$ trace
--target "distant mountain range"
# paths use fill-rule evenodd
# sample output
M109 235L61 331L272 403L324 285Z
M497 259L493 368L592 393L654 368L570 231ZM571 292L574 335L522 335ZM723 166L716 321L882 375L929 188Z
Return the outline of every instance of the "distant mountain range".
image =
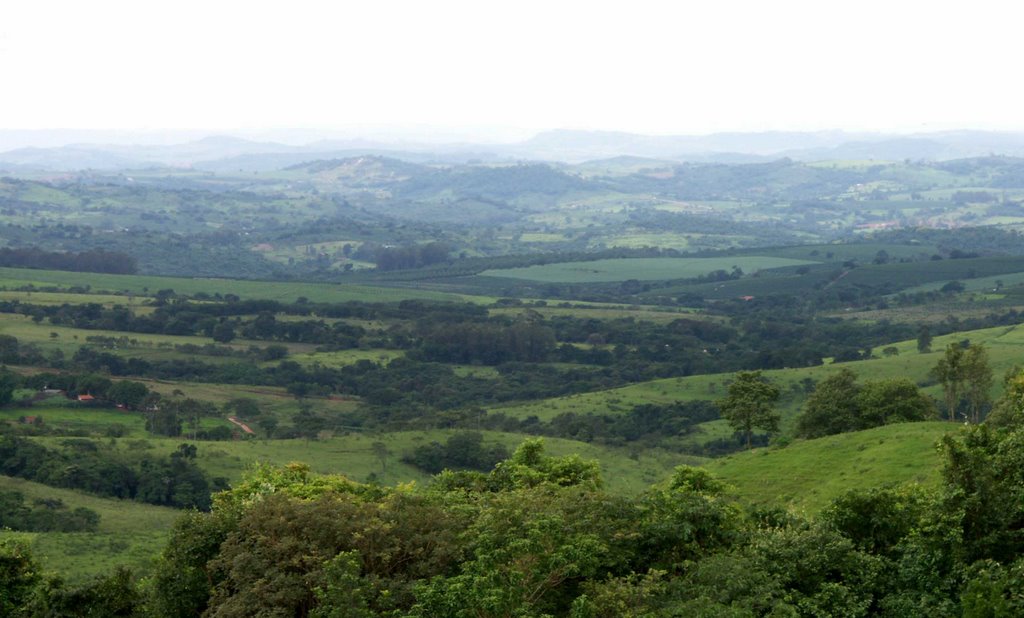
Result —
M300 145L216 135L175 143L165 134L147 144L129 144L125 133L68 132L64 139L116 136L116 143L73 143L60 145L59 132L41 132L35 142L51 145L22 147L0 152L0 171L54 171L134 169L158 167L189 167L222 173L276 170L318 160L368 155L387 156L411 162L442 164L514 161L543 161L576 163L624 156L652 158L670 162L703 162L744 163L786 158L802 161L866 159L885 160L945 160L993 155L1024 157L1024 133L981 131L953 131L899 135L875 133L849 133L841 131L801 132L723 133L698 136L654 136L602 131L557 130L542 132L527 140L513 143L437 143L352 139L319 140ZM25 131L0 131L0 144L27 143L33 138ZM194 138L194 132L181 135Z

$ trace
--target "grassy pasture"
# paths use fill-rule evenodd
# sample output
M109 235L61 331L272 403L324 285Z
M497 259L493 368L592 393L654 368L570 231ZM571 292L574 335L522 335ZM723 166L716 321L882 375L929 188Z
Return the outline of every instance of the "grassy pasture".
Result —
M71 430L84 430L102 433L109 428L116 426L124 426L128 431L128 435L145 435L145 420L141 413L124 411L113 408L103 408L84 405L68 401L68 405L58 405L63 402L52 403L48 401L30 408L13 408L7 407L0 409L0 419L12 422L23 416L35 416L42 419L45 426L65 428Z
M20 343L32 343L38 345L45 353L58 348L68 357L84 345L91 345L88 339L92 337L106 337L118 340L116 347L106 350L121 356L142 358L146 360L160 360L200 358L209 363L223 363L238 360L232 357L180 352L173 346L189 344L199 346L215 343L212 338L201 336L136 333L108 330L81 329L62 325L52 325L44 322L36 323L28 316L17 314L0 314L0 333L16 337ZM302 358L311 354L316 347L314 344L281 342L276 344L286 347L290 353ZM228 344L215 344L219 347L226 347L238 351L244 351L253 345L264 347L269 342L240 339L236 339Z
M29 544L33 553L47 571L54 572L74 582L110 572L115 565L128 565L136 574L145 574L166 542L170 528L181 512L174 509L129 501L97 497L81 492L55 488L17 478L0 476L0 489L21 491L29 502L35 498L60 498L69 509L80 507L92 509L100 515L99 529L94 533L28 533L0 531L0 538L21 538Z
M893 263L882 265L868 265L851 270L839 283L844 286L893 284L902 289L926 283L933 282L994 276L1020 272L1024 271L1024 257L994 257L992 258L980 258L904 263Z
M896 377L906 377L918 382L926 382L930 370L940 359L947 344L968 339L974 344L985 344L996 378L992 395L997 396L1001 389L999 376L1017 364L1024 364L1024 326L1010 326L955 333L934 338L931 353L919 354L914 340L893 343L899 354L895 356L881 356L882 345L875 349L876 358L845 363L831 363L815 367L764 371L765 375L782 387L784 398L778 407L783 416L783 431L790 427L804 398L800 384L805 378L820 381L841 367L850 367L864 380L875 380ZM723 397L732 374L709 374L650 381L608 390L573 395L523 403L492 407L488 411L522 419L533 415L545 421L565 412L609 414L623 413L642 403L666 404L676 401L713 400ZM705 424L697 427L706 431L691 438L700 441L723 437L721 422L716 420L717 425ZM939 399L941 389L935 384L924 388L925 392Z
M315 472L326 474L341 474L360 482L368 480L371 474L383 485L416 481L421 483L429 480L431 476L399 460L418 446L435 441L443 442L455 432L447 430L429 430L380 433L352 433L315 440L266 440L254 439L224 442L198 442L197 463L212 476L223 476L236 483L255 462L283 465L295 461L308 463ZM706 459L657 450L615 448L556 438L544 438L547 454L559 456L578 454L585 459L594 459L600 462L605 483L611 491L621 494L635 493L667 478L675 466L685 463L695 465L703 463ZM482 431L486 442L502 442L511 452L527 437L521 434ZM181 438L148 438L152 454L170 454L185 440ZM391 453L384 464L374 455L371 446L378 441L383 442ZM57 448L63 438L55 437L34 438L41 443ZM127 449L126 440L116 440L119 449Z
M262 411L273 414L283 421L288 421L299 409L299 402L283 388L278 387L154 380L153 379L132 379L144 383L151 389L165 396L173 396L175 391L181 391L185 396L219 405L236 398L248 398L256 400ZM333 398L311 398L307 400L314 412L329 415L352 411L357 405L356 400L351 398L331 397ZM261 431L258 427L252 426L255 431Z
M904 290L906 293L925 292L938 290L949 281L958 280L964 285L966 291L977 292L994 292L1001 281L1003 287L1012 287L1024 285L1024 272L1012 272L1008 273L981 277L944 280L923 284Z
M885 251L892 259L913 258L918 258L922 256L929 256L937 252L937 248L932 245L911 245L866 242L862 243L832 244L823 244L784 246L767 249L757 249L756 253L769 256L830 262L842 262L850 260L855 260L862 263L869 263L875 258L879 251Z
M312 352L292 355L287 358L303 366L310 366L317 364L334 368L350 365L362 360L367 360L377 363L386 364L395 359L404 356L405 352L401 350L379 349L352 349L330 352ZM277 363L276 362L264 363L269 366Z
M658 258L610 259L582 262L570 262L517 268L484 271L481 276L503 277L544 282L612 282L632 279L643 280L659 280L696 277L717 270L730 270L735 265L747 272L816 263L808 260L757 256L737 256L733 257L699 258Z
M541 307L534 306L522 307L497 307L489 309L489 316L518 316L528 311L537 313L549 319L555 317L569 317L581 319L632 319L660 323L668 323L682 318L707 320L716 318L702 315L697 310L681 308L673 310L634 306L607 306L590 305L566 307L551 306Z
M705 467L734 487L736 496L743 501L759 505L781 506L814 515L835 498L848 490L872 488L888 484L912 482L928 486L938 485L941 459L935 447L939 439L947 433L958 429L958 425L941 422L922 422L890 425L857 432L795 442L784 448L764 448L736 454L708 462Z
M756 296L789 294L798 295L808 293L820 286L838 289L862 286L888 286L894 293L932 283L942 284L950 280L965 280L984 277L999 278L1003 276L1024 271L1024 257L1001 257L883 264L869 264L851 269L841 269L839 264L811 266L809 273L803 275L791 274L786 271L765 271L758 277L746 277L736 280L681 286L656 290L650 294L694 293L710 299L725 299L747 295ZM835 277L845 270L841 278Z
M15 300L30 304L43 305L58 305L69 304L74 305L92 303L100 304L109 307L116 305L126 306L137 312L141 310L152 310L152 307L148 307L142 304L150 299L146 297L127 297L123 295L61 292L49 292L6 290L0 290L0 300L9 301Z
M205 278L192 278L134 275L120 275L7 268L0 268L0 287L15 288L31 285L38 287L54 286L67 288L88 285L92 290L131 293L145 295L163 289L172 289L178 293L193 295L198 293L215 294L234 294L246 299L266 299L291 302L303 296L314 302L341 302L350 301L385 302L409 299L440 300L473 300L473 297L425 290L377 287L366 285L261 281Z

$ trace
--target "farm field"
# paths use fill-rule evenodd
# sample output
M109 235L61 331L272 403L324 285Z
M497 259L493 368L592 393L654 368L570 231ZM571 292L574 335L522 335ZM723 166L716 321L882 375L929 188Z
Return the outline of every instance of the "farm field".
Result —
M736 266L746 272L817 263L809 260L753 256L738 256L717 258L653 258L611 259L582 262L569 262L519 268L484 271L481 276L503 277L536 281L565 283L578 282L612 282L632 279L643 280L658 280L696 277L718 270L729 270Z
M383 302L411 299L438 300L472 300L469 296L408 288L392 288L363 285L259 281L232 279L165 277L161 276L121 275L7 268L0 268L0 288L20 288L25 286L70 288L82 286L86 280L92 291L147 295L163 289L170 289L183 294L234 294L244 299L265 299L292 302L301 297L317 302L339 302L350 301Z

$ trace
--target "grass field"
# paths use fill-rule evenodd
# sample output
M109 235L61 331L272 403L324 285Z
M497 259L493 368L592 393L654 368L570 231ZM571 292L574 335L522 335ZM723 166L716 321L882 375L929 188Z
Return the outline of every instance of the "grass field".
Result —
M409 299L442 300L474 300L474 297L408 288L389 288L364 285L259 281L223 279L101 274L6 268L0 268L0 288L14 289L29 285L40 287L54 286L64 288L89 285L91 290L118 293L150 294L162 289L171 289L180 294L234 294L242 298L256 298L292 302L301 297L317 302L337 302L352 301L385 302Z
M223 476L233 483L237 482L254 463L261 462L282 465L295 461L308 463L315 472L326 474L340 474L362 483L372 477L385 486L412 481L421 483L429 481L430 475L399 460L418 446L435 441L443 442L455 432L447 430L430 430L381 433L353 433L314 440L264 440L256 439L222 442L198 442L197 463L212 476ZM703 463L706 459L654 449L615 448L556 438L544 438L547 454L560 456L577 454L586 459L595 459L600 462L606 486L615 494L634 494L668 477L675 466L684 463L695 465ZM483 431L485 442L500 442L511 452L527 437L520 434ZM151 438L146 439L151 454L170 454L186 439L180 438ZM371 445L379 441L386 445L391 453L384 464L374 455ZM39 437L34 440L54 448L60 448L62 437ZM115 440L118 449L139 448L137 440L129 447L129 440Z
M110 307L114 305L120 305L130 307L134 312L152 310L152 307L147 307L142 304L150 299L144 296L131 296L107 294L98 294L62 292L50 292L3 290L0 293L0 300L10 301L17 300L24 303L40 305L54 305L95 303Z
M668 323L681 318L706 320L711 319L721 319L701 314L699 310L683 308L669 309L651 307L607 306L590 305L566 307L551 306L541 307L534 306L520 307L501 307L489 309L489 316L518 316L528 312L535 312L549 319L555 317L569 317L579 319L632 319L660 323Z
M68 508L86 507L100 514L99 529L93 533L27 533L0 531L0 538L20 538L29 543L33 553L47 571L54 572L73 581L80 581L96 575L108 574L115 565L128 565L136 574L145 574L166 542L170 528L181 512L174 509L121 500L102 498L75 491L55 488L15 478L0 476L0 489L21 491L29 501L34 498L60 498Z
M889 425L863 431L792 443L784 448L764 448L736 454L706 463L705 467L734 487L736 496L742 501L759 505L785 506L795 511L813 515L835 498L848 490L873 488L888 484L912 482L928 486L937 485L941 468L940 456L935 447L939 439L947 433L958 430L959 425L943 422L926 422Z
M483 271L480 276L504 277L544 282L584 283L589 282L609 282L631 280L660 280L697 277L717 270L731 270L735 265L747 272L816 263L808 260L759 256L737 256L714 258L658 258L610 259L581 262L568 262L519 268Z
M1001 391L1001 376L1015 365L1024 364L1024 327L1011 326L961 332L934 338L931 353L919 354L914 340L893 343L899 354L895 356L880 355L883 346L876 347L876 359L803 368L768 370L763 373L782 388L785 397L779 407L783 417L783 431L787 430L798 412L804 396L799 383L807 377L818 382L841 367L850 367L864 380L906 377L918 382L926 381L930 370L940 359L946 344L966 340L986 346L996 379L993 388L994 397ZM618 414L644 403L666 404L676 401L713 400L723 397L732 374L708 374L695 376L655 380L614 389L489 408L489 412L500 412L519 419L535 416L546 421L564 412L608 414ZM705 432L691 438L700 441L723 437L719 421ZM936 384L922 390L939 399L940 391Z

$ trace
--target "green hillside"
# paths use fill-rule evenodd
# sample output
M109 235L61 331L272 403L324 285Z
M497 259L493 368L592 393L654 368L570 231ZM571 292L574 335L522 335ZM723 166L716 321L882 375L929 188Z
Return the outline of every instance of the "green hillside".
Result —
M171 288L177 293L193 295L198 293L213 294L231 293L245 299L256 298L292 302L301 297L317 302L338 302L353 301L386 302L410 299L443 300L471 300L467 296L424 290L375 287L364 285L269 281L250 281L234 279L170 277L159 276L100 274L12 268L0 268L0 288L15 289L30 285L41 288L55 287L64 289L83 285L85 281L95 290L143 294Z
M785 396L780 404L784 425L795 416L804 397L800 382L805 379L820 381L841 367L849 367L864 379L872 380L898 376L924 383L929 381L928 374L942 356L945 345L968 340L973 343L987 346L991 365L997 377L1021 362L1024 357L1024 330L1017 325L959 332L934 338L931 352L920 354L916 348L916 340L892 343L898 354L887 356L883 354L884 345L875 349L875 357L868 360L825 364L815 367L767 370L763 374L781 386ZM613 414L627 411L633 406L645 403L667 403L700 399L714 400L724 396L726 385L732 374L707 374L685 377L660 379L607 390L573 395L492 408L496 412L519 418L534 416L547 421L563 412ZM931 385L923 390L934 397L940 397L939 386ZM998 378L992 394L996 396L1001 387ZM713 437L720 437L721 431L712 430ZM721 422L714 421L710 428L717 428Z
M109 573L116 565L128 565L137 573L146 573L166 542L170 528L181 512L177 510L130 501L97 497L80 492L52 487L16 478L0 475L0 490L21 492L29 503L35 498L59 499L70 509L81 507L90 509L101 515L97 532L63 532L29 533L0 530L0 538L18 538L26 540L30 545L34 555L41 561L45 569L73 580L84 580L92 576Z
M784 448L764 448L736 454L707 463L705 467L733 486L738 497L743 501L759 505L785 506L796 511L814 514L836 497L849 490L870 488L892 483L912 482L931 486L938 482L941 462L935 443L948 432L956 431L958 426L943 422L923 422L890 425L857 432L835 435L813 440L797 441Z
M735 256L716 258L655 258L609 259L581 262L569 262L526 267L484 271L481 275L522 279L545 282L604 282L621 281L629 279L652 280L696 277L717 270L729 270L736 266L745 271L763 270L817 263L805 260L759 256Z

